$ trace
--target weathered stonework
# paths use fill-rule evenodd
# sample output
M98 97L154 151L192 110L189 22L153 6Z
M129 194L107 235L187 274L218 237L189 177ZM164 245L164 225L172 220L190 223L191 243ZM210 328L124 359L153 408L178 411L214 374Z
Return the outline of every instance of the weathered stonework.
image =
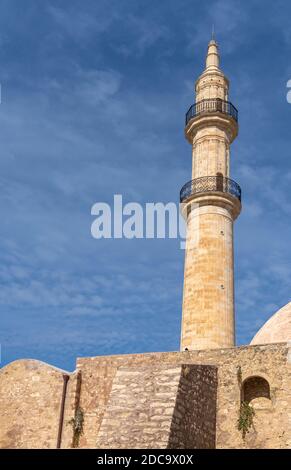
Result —
M215 410L217 386L216 368L207 366L198 366L186 365L178 366L158 365L137 367L122 367L117 370L113 383L107 406L98 435L97 448L188 448L215 448Z
M69 422L74 416L77 407L81 407L84 413L84 431L80 438L79 448L110 448L114 447L167 448L291 448L291 346L285 343L224 349L83 358L77 359L77 370L69 375L66 397L61 448L72 448L73 437L72 428ZM63 371L37 361L23 360L9 364L0 371L0 448L56 448L63 388ZM250 388L247 389L248 399L255 410L254 426L243 440L237 424L244 383L251 377L260 377L267 380L270 390L270 399L258 389L252 400Z
M0 370L0 415L1 419L0 434L0 448L57 448L60 413L60 405L63 389L63 376L68 373L41 362L33 360L18 360ZM74 397L76 381L76 374L70 374L66 397L66 414L74 414ZM72 436L71 430L64 428L63 437L63 444L67 447L71 446Z
M262 346L212 350L191 351L178 353L160 353L133 355L86 358L80 358L77 362L78 369L82 371L83 382L87 384L85 389L81 390L81 401L83 409L88 409L90 417L90 423L86 428L80 444L85 447L96 447L96 434L91 430L99 429L102 419L102 410L109 397L111 387L107 380L112 383L113 377L120 366L135 367L166 364L193 364L214 365L218 367L218 379L216 425L216 447L221 448L281 448L291 447L291 428L290 424L291 412L291 369L287 359L289 350L286 344L275 344ZM237 427L241 396L241 387L239 383L238 373L240 369L242 374L241 381L252 376L261 376L267 379L270 385L271 393L271 401L268 411L257 409L255 419L255 430L251 429L244 441ZM101 376L106 380L107 392L102 393L105 389ZM256 425L262 421L266 424ZM271 419L272 425L268 425Z

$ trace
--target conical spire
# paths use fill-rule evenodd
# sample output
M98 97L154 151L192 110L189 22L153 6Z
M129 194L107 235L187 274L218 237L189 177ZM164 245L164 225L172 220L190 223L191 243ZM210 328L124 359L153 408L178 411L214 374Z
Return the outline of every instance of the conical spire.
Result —
M206 69L213 68L218 69L219 67L219 54L218 47L217 43L214 38L212 38L208 45L208 48L206 60Z

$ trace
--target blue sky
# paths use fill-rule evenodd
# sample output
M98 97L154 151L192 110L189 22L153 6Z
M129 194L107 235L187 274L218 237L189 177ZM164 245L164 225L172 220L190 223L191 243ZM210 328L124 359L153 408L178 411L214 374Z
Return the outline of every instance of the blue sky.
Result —
M177 350L179 346L184 253L179 247L179 240L94 240L90 234L92 205L98 201L112 202L114 194L122 194L125 202L178 201L180 187L191 178L191 148L184 138L184 114L194 100L193 83L202 71L213 22L220 47L222 68L231 81L230 99L239 111L240 133L231 150L231 174L243 190L243 211L235 226L236 318L238 344L247 344L258 329L272 313L289 301L291 296L291 199L290 195L291 175L291 106L286 99L286 83L291 77L291 4L281 1L212 1L168 0L159 2L136 0L32 1L0 0L0 79L2 86L2 103L0 107L0 211L0 339L2 346L2 365L18 358L36 358L73 371L77 356L155 351Z

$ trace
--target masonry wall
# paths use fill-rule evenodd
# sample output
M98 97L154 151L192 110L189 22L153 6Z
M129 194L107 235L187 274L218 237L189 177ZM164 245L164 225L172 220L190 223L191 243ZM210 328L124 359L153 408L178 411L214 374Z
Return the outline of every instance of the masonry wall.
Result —
M61 447L66 448L72 446L72 427L69 423L77 408L81 407L84 413L84 430L79 443L80 448L105 446L104 426L107 420L103 420L110 406L110 399L114 397L117 403L120 398L115 379L121 374L121 369L133 370L133 374L140 378L144 374L142 370L156 370L160 366L165 371L192 365L217 366L217 399L211 398L207 399L207 414L203 413L206 405L202 402L206 393L213 394L213 379L207 384L207 368L202 368L199 380L188 378L189 384L180 379L177 391L174 416L183 415L181 422L172 418L168 447L207 446L203 440L216 419L215 433L211 434L217 448L291 448L291 344L280 343L269 345L213 350L98 357L77 359L77 371L69 376ZM9 364L0 371L0 448L55 448L57 441L64 372L37 361L22 360ZM255 410L254 426L244 439L237 427L241 396L241 384L248 378L254 376L264 377L268 382L270 387L270 399L263 397L256 397L251 403ZM193 430L198 442L191 443L181 440L175 441L173 436L190 435ZM132 391L125 387L123 391L124 396L130 398ZM185 398L183 394L186 389L192 393ZM134 412L134 406L128 406L128 412ZM191 423L199 428L188 430ZM126 410L126 400L120 400ZM177 377L173 382L173 388L177 382ZM166 398L161 408L168 402ZM196 406L191 403L192 398Z
M61 403L63 388L63 376L65 372L38 361L32 360L17 360L0 370L0 448L56 448L58 435ZM68 383L67 391L66 412L73 417L74 401L74 394L76 382L75 374L72 374ZM64 426L63 437L63 443L65 447L70 447L72 440L72 431L68 426Z
M176 399L175 407L173 415L168 444L168 448L177 449L204 449L215 448L216 424L217 384L217 368L212 366L190 365L182 365L181 374Z
M98 435L96 442L97 448L167 448L171 425L181 373L181 367L146 367L122 367L117 370L113 383L107 406Z
M117 371L121 367L139 367L161 365L197 364L218 365L218 380L216 426L216 448L291 448L291 349L285 343L280 344L200 351L161 353L86 358L79 358L77 362L78 369L82 374L82 386L80 400L81 405L85 411L84 435L80 438L80 447L95 447L98 434L109 397L113 380ZM262 376L268 380L271 393L271 400L267 407L263 407L255 403L256 414L254 420L254 426L244 440L237 426L241 396L241 382L253 375Z
M217 386L217 376L215 367L186 365L178 366L147 365L147 366L120 367L117 371L113 383L107 406L98 435L96 443L97 448L187 448L215 448L215 410ZM205 419L201 419L203 413Z

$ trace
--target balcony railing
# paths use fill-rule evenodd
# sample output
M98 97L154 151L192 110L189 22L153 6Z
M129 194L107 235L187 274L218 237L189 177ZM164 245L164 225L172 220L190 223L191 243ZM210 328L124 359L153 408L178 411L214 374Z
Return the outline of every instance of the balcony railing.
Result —
M236 121L238 121L238 111L230 102L217 98L213 99L205 99L198 102L192 105L189 109L186 114L186 126L189 121L199 115L206 113L213 113L220 112L229 115Z
M197 178L186 183L182 188L180 192L180 203L187 201L192 195L209 192L221 192L230 194L235 197L241 202L241 189L239 185L234 181L226 177L220 176L208 176L204 177Z

